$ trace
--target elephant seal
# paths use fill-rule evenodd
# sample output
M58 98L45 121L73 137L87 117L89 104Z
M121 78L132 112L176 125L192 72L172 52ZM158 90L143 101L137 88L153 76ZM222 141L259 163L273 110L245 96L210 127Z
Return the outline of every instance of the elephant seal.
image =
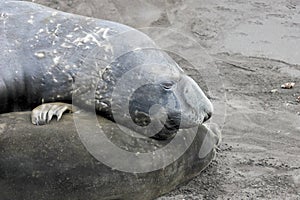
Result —
M194 80L185 74L175 61L166 53L158 48L150 38L140 31L118 23L61 12L34 3L19 1L5 1L0 4L0 44L1 48L0 61L0 113L32 109L37 107L32 113L32 123L39 125L44 124L51 120L52 116L57 115L59 119L63 112L71 109L70 105L62 103L71 103L85 109L95 109L100 114L129 128L133 129L146 127L151 124L161 128L157 134L149 136L159 139L167 139L173 137L179 128L188 128L197 126L210 118L213 108L211 103Z
M0 56L0 114L0 129L0 181L1 187L0 191L2 199L30 200L45 199L153 199L171 190L194 177L207 167L216 154L215 147L220 141L219 136L201 124L211 116L212 105L200 88L191 78L185 75L180 67L164 52L157 47L149 37L133 28L113 22L79 16L58 11L32 3L19 1L1 1L0 6L0 44L2 52ZM73 109L69 102L83 109L97 109L99 121L112 143L134 153L150 152L152 156L147 162L141 162L139 167L152 166L155 161L170 159L174 161L165 167L146 173L130 173L110 167L93 157L83 144L71 115L66 115L59 125L55 122L45 126L34 126L28 123L29 112L6 113L11 111L32 110L32 123L39 125L49 122L54 114L60 119L64 111ZM138 126L143 127L156 121L165 127L153 136L142 138L133 137L116 128L114 121L132 129L132 121ZM169 141L161 140L173 137L175 132L184 142L162 155L153 152L157 149L163 149ZM178 159L174 155L174 151L183 147L188 140L193 141ZM197 126L197 132L194 138L187 128ZM82 119L83 124L88 123L89 119ZM164 121L161 117L161 113L166 113ZM130 164L130 160L125 161Z
M147 173L130 173L113 169L95 159L86 149L79 137L71 114L66 114L60 122L54 121L46 126L32 126L28 121L31 112L16 112L0 114L0 192L1 200L53 200L64 199L81 200L85 199L94 200L111 199L129 200L133 199L142 200L149 200L154 199L168 192L185 183L196 176L207 167L215 155L214 145L208 146L206 153L203 157L198 154L204 154L203 147L206 139L217 145L217 137L203 125L199 125L198 131L192 143L182 156L166 167ZM147 138L143 141L128 135L117 129L114 122L98 115L99 122L111 133L111 142L127 147L129 151L140 151L151 150L155 147L159 148L164 147L166 141ZM161 157L157 154L153 154L153 160L146 163L140 163L141 167L145 165L152 165L154 161ZM188 137L192 135L185 129L181 129L177 134ZM163 159L174 158L172 152L166 152ZM201 185L201 177L199 177L199 186ZM206 185L205 187L209 189L211 186Z

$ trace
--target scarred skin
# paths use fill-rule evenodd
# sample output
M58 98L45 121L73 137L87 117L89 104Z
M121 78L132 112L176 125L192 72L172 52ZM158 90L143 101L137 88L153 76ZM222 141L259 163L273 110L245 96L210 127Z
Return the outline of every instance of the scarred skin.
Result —
M125 126L131 128L131 122L141 127L146 126L150 123L156 121L163 124L163 129L153 137L160 139L165 139L173 137L177 129L197 126L210 118L213 110L212 105L195 81L188 77L172 58L158 48L150 38L141 32L130 27L118 23L70 14L44 7L34 3L9 1L0 3L0 44L1 48L0 61L0 113L24 110L31 110L42 103L57 102L72 103L83 109L95 109L100 114ZM32 123L37 124L43 124L49 121L53 115L60 115L66 110L70 110L70 107L54 108L45 104L44 109L37 108L32 116ZM166 119L162 121L159 115L150 116L152 106L158 104L166 110ZM140 80L147 80L147 84L142 85L134 90L129 96L115 92L117 87L126 92L132 90ZM134 71L133 76L126 80L122 79L126 73ZM123 105L128 102L128 112L124 112ZM116 120L115 113L125 117L120 120ZM52 116L48 115L51 110ZM124 81L118 85L120 80Z
M73 109L70 103L76 105L78 109L96 109L97 112L110 120L97 116L98 121L110 143L136 155L148 152L151 157L145 162L140 162L131 169L144 169L145 167L154 166L157 160L172 162L164 167L145 173L138 171L126 172L107 165L94 157L82 140L79 133L78 124L90 124L90 118L83 117L76 125L73 120L79 115L67 115L61 122L48 124L42 127L33 127L28 121L28 113L17 112L0 115L1 126L0 143L0 180L1 186L0 193L1 199L29 200L86 199L94 200L103 199L154 199L196 176L213 160L220 140L219 132L200 124L210 117L212 110L212 105L196 83L189 77L185 75L180 67L165 53L157 48L151 39L139 31L121 24L64 13L35 4L21 1L15 2L11 1L7 3L0 2L0 113L24 110L32 110L32 123L39 125L49 122L55 114L59 120L65 111ZM112 121L132 129L132 121L141 128L149 123L162 122L160 113L157 109L157 105L163 107L168 118L162 123L165 128L151 138L136 137L126 133ZM165 148L170 141L155 140L172 138L176 132L179 143L169 150ZM188 147L177 159L174 152L179 151L184 146ZM101 152L110 152L110 149L99 145ZM100 133L91 131L92 139ZM196 126L194 134L187 128ZM157 149L166 149L163 153L156 153ZM129 158L125 157L126 162L131 164ZM119 160L119 154L113 156ZM90 134L84 131L85 136ZM108 155L109 160L114 159Z

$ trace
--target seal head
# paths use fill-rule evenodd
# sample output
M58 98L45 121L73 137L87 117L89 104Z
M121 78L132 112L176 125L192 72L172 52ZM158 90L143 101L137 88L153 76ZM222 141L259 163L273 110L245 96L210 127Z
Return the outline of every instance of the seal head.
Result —
M97 91L101 97L109 95L107 99L99 98L99 102L97 110L106 112L105 116L109 116L117 122L149 137L153 137L157 139L168 139L173 137L179 128L191 128L203 123L211 117L213 110L212 104L195 81L184 73L184 72L170 56L162 50L153 48L149 49L138 49L125 54L117 58L110 66L111 72L109 75L110 81L115 83L112 88L110 94L101 92L101 90ZM109 105L104 108L101 104Z

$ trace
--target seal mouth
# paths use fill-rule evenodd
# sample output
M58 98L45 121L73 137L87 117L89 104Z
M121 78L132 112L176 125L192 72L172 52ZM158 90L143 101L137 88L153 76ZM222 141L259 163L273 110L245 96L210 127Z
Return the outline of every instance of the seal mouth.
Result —
M151 138L159 140L168 140L174 138L174 137L178 131L180 127L180 123L176 121L178 120L167 119L164 123L164 121L160 121L161 124L163 124L163 128L158 133L151 137Z
M150 138L152 138L160 140L168 140L174 138L179 129L185 129L195 127L201 125L207 125L209 120L212 116L212 112L206 112L205 116L198 120L198 123L195 124L195 126L187 126L189 127L181 126L181 124L180 115L176 117L168 117L166 121L161 121L160 119L160 123L163 125L163 129L159 132Z
M174 138L174 137L179 129L170 129L164 126L164 128L158 133L151 137L152 138L158 140L169 140L173 138Z
M204 123L208 121L212 116L212 112L207 112L205 117L204 118L202 123Z

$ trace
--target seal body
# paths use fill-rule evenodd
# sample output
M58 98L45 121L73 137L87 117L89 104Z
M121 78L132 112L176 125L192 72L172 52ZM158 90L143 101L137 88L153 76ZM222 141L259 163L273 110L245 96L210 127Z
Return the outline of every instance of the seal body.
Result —
M209 118L212 112L212 105L195 81L188 77L172 58L158 48L150 38L138 30L118 23L60 12L37 4L19 1L8 1L0 3L0 44L2 51L0 55L0 113L31 109L43 103L52 102L63 102L75 104L82 108L93 109L106 117L130 128L134 129L146 127L152 123L156 127L162 127L157 138L168 138L173 136L179 128L187 128L199 125Z
M146 173L131 173L112 169L94 158L86 149L78 135L72 116L67 114L60 122L53 122L46 126L39 126L33 127L28 122L29 112L18 112L16 113L8 113L0 115L0 120L2 124L7 124L0 131L0 144L1 148L0 155L0 189L1 199L6 200L39 200L43 199L52 200L65 199L80 200L87 199L91 200L108 199L136 199L146 200L155 199L161 195L170 191L198 175L210 162L214 158L215 152L214 145L209 146L210 148L202 158L199 154L204 153L202 147L208 141L216 145L214 134L202 125L199 126L198 133L190 146L179 159L175 159L173 163L164 168ZM99 122L106 128L108 133L113 132L111 140L115 145L126 147L133 152L154 151L154 147L161 148L165 146L165 141L151 139L146 137L144 141L140 141L141 138L133 138L117 129L114 123L98 115ZM151 166L155 160L159 159L161 155L153 154L153 159L140 165ZM185 137L190 138L191 134L183 128L178 134ZM163 158L173 158L173 154L166 152ZM15 125L16 121L18 126Z

